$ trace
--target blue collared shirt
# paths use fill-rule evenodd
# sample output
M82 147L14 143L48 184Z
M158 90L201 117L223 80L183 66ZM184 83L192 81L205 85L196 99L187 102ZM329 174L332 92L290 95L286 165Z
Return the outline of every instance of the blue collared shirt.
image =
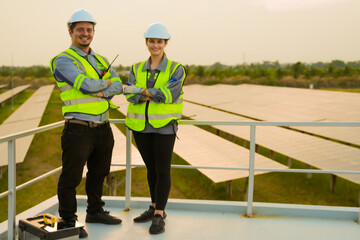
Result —
M112 95L117 95L122 93L123 91L122 83L118 81L113 82L108 88L107 83L105 80L100 79L104 70L99 68L101 66L95 56L95 52L91 49L89 54L87 54L75 46L71 44L70 48L83 57L90 63L98 74L99 78L98 79L92 78L85 78L81 86L80 91L85 94L90 94L95 96L98 92L102 91L106 98L110 99ZM55 63L56 69L54 75L59 82L65 82L72 86L76 78L82 71L75 66L72 59L64 55L60 55L55 59ZM81 113L66 113L64 117L66 119L77 119L86 121L101 122L105 121L109 119L108 110L104 113L99 115L92 115ZM110 67L111 78L115 77L119 77L115 71Z

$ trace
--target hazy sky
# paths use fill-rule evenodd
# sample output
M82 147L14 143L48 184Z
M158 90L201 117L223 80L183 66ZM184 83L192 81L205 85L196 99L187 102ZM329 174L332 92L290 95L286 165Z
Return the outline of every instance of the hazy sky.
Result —
M360 61L360 0L151 0L38 0L0 0L0 65L11 65L12 60L14 66L48 65L49 59L70 46L70 39L67 32L66 23L75 10L86 8L93 14L98 23L96 29L92 47L97 52L112 60L119 52L119 56L114 65L122 64L127 66L147 58L148 54L143 35L149 24L159 21L166 25L172 37L166 49L169 58L185 64L208 65L218 62L230 65L277 60L281 63L329 61L336 59L347 61Z

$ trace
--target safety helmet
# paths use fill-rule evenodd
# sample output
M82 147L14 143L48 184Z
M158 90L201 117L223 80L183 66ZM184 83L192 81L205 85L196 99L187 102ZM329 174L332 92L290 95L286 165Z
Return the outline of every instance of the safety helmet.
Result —
M85 9L80 9L76 11L72 14L72 15L67 24L69 29L71 25L71 24L77 22L90 22L94 24L95 26L96 22L94 18L90 12Z
M150 25L149 26L147 30L144 34L144 37L147 38L151 38L166 39L170 39L170 35L165 25L158 22L157 22Z

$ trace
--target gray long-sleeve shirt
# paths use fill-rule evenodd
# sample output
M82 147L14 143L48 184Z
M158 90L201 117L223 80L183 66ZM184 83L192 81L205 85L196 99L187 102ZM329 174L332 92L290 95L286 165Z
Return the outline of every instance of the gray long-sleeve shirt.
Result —
M150 57L144 65L142 71L146 71L149 73L147 79L146 85L149 92L153 95L152 100L158 103L164 103L166 98L163 92L159 88L154 88L157 77L160 71L165 71L167 66L168 60L164 54L162 61L156 69L150 69ZM186 76L183 67L179 66L173 73L172 78L175 78L177 81L169 87L169 89L172 95L173 103L180 97L182 89L183 81ZM176 122L171 122L167 125L161 128L154 128L146 121L146 128L141 132L148 133L173 134L177 132L177 126ZM138 94L133 94L135 95L126 99L130 102L137 104L141 102L141 99L145 98L145 96ZM134 85L136 84L136 79L133 71L131 68L129 75L128 82Z
M87 60L98 74L100 78L90 78L86 77L83 81L81 86L79 90L85 94L90 94L96 96L96 93L102 91L106 99L111 99L111 96L121 94L123 91L122 83L118 81L113 82L108 88L106 81L101 79L102 73L105 69L98 61L95 56L95 52L91 49L88 55L74 45L72 45L69 47ZM59 55L55 60L55 64L56 68L54 72L55 79L60 82L65 82L72 86L73 86L74 82L77 77L82 71L75 66L72 59L64 55ZM99 115L92 115L81 113L66 113L64 117L66 119L77 119L86 121L101 122L108 120L109 116L108 111L104 113ZM115 77L119 77L114 70L110 68L111 78Z

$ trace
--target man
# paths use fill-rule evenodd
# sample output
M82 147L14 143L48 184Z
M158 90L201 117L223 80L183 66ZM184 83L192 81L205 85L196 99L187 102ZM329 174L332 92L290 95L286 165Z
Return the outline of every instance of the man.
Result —
M102 193L104 178L109 174L114 140L108 119L109 118L108 109L115 106L111 103L111 96L122 93L123 89L120 78L111 67L107 59L95 53L90 47L94 35L96 22L91 13L83 8L73 13L68 23L68 30L72 43L70 48L54 57L50 62L50 66L60 91L60 97L63 103L62 112L65 119L65 124L61 139L63 168L59 179L58 186L59 214L65 227L74 227L77 217L76 188L81 182L84 165L87 164L86 190L88 201L86 223L120 224L122 220L111 215L103 209ZM80 239L88 236L84 228L80 228Z

